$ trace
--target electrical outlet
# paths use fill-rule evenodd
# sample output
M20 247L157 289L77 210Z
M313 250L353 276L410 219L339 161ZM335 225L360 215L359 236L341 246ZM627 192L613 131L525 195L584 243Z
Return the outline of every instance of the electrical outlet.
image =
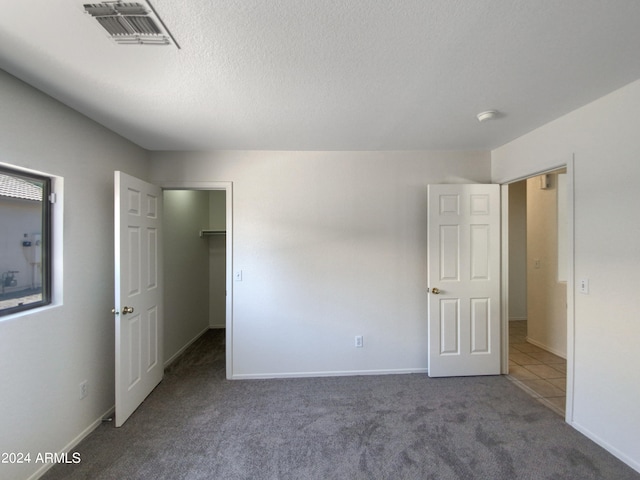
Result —
M355 336L355 347L360 348L364 347L363 346L363 336L361 335L357 335L359 336Z
M79 384L80 398L81 399L83 399L87 397L88 395L88 381L86 380Z

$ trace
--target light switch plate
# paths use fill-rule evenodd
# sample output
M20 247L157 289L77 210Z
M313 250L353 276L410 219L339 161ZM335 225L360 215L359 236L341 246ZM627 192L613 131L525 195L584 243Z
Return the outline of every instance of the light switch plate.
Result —
M579 280L579 292L583 294L589 294L589 279L585 278Z

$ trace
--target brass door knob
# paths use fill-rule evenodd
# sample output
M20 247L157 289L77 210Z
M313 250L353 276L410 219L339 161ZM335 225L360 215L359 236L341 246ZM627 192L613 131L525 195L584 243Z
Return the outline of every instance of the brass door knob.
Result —
M436 287L435 287L431 289L431 293L436 294L436 295L441 293L439 289Z
M124 308L123 306L122 313L123 315L134 312L134 308L133 307L129 307L125 306Z

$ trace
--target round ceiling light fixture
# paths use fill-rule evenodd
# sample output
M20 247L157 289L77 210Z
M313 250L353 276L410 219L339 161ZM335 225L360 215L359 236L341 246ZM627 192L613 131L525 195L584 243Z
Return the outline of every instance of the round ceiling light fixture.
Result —
M483 122L488 120L492 120L498 117L498 112L494 110L488 110L477 114L477 117L478 121Z

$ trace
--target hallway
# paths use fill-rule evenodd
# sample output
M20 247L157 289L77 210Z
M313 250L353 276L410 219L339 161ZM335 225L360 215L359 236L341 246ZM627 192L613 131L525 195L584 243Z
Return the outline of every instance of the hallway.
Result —
M564 416L566 399L566 360L532 344L526 342L527 320L509 321L509 379L557 413Z

